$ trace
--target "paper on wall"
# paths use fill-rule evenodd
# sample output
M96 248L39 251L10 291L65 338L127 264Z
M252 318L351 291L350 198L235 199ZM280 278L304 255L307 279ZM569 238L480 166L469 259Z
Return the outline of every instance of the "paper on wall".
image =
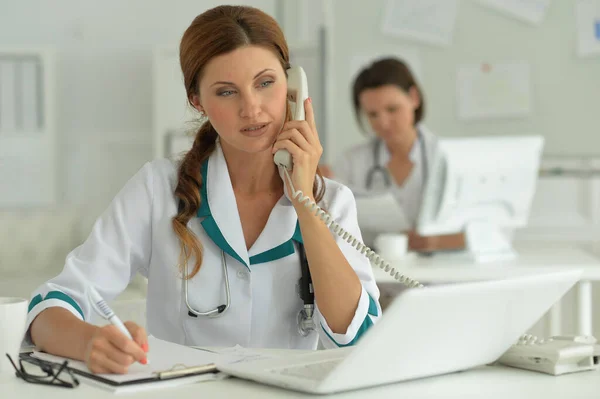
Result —
M452 41L458 5L456 0L388 0L384 9L384 13L382 25L382 33L397 37L411 39L427 43L445 46L449 45Z
M576 6L576 19L577 41L577 52L579 56L587 56L600 54L600 0L579 0Z
M467 120L474 119L500 117L516 117L528 115L531 111L531 96L530 67L527 62L508 62L506 63L491 64L489 63L464 65L459 67L457 73L457 98L459 118Z
M538 25L542 22L544 18L551 0L478 0L483 4L504 13L526 22Z

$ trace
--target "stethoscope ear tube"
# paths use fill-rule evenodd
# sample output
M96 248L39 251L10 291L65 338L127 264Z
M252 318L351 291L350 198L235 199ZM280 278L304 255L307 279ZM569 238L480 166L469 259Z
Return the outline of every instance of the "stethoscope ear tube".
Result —
M304 247L302 243L298 244L299 249L299 253L301 268L301 277L299 283L300 290L299 293L300 297L304 302L305 305L314 305L314 291L313 287L312 280L306 255Z
M376 139L373 145L373 155L374 165L367 171L365 185L366 189L369 190L372 188L372 184L375 173L379 173L383 175L385 187L389 188L391 184L390 176L387 170L381 165L380 156L380 149L383 144L382 140ZM423 181L426 181L428 177L428 167L427 163L428 161L425 146L424 137L421 131L417 129L417 134L421 155L421 161L423 165Z

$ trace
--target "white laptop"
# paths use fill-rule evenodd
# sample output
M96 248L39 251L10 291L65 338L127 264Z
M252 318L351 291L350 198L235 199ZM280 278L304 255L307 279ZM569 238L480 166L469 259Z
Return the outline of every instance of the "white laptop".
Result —
M494 362L550 309L580 278L581 270L545 273L538 275L491 281L432 286L421 289L409 289L400 294L386 310L380 321L370 328L354 347L318 351L289 356L219 366L219 370L236 377L310 393L332 393L460 371Z

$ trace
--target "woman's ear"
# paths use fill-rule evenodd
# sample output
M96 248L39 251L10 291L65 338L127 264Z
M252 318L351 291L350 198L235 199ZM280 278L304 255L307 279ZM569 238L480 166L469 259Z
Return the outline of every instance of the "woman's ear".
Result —
M199 95L192 95L190 98L193 105L195 109L202 113L204 113L204 110L200 102L200 100Z
M421 97L417 88L413 85L414 86L411 86L408 93L412 103L415 109L417 109L421 104Z

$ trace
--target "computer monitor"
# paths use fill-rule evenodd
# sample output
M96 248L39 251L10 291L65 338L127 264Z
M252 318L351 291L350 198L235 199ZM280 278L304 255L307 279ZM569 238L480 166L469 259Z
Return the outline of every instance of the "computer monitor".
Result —
M416 227L417 232L422 236L440 235L464 232L468 254L479 262L483 262L517 257L513 248L511 235L512 229L526 226L535 190L544 141L541 136L491 137L448 138L440 140L432 161L430 173L423 192L423 199Z

